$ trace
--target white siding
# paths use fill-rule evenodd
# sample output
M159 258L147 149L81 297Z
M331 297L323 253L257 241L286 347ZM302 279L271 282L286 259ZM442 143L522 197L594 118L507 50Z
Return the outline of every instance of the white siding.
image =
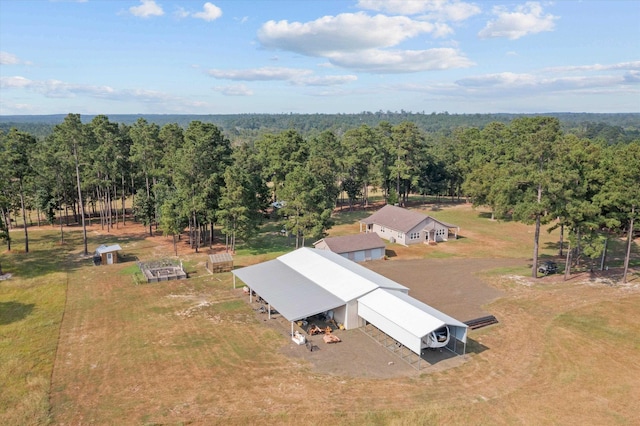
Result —
M358 300L353 300L346 303L346 315L344 323L345 329L353 329L359 327L358 308Z
M344 305L334 309L334 320L338 323L344 324L345 323L346 313L346 305Z
M407 234L407 242L409 245L412 244L416 244L423 243L425 240L425 236L423 232L420 232L424 229L426 221L427 220L425 220L418 225L411 229ZM415 239L410 238L412 234L418 234L419 238Z
M398 325L388 320L384 317L364 304L360 304L359 309L359 315L364 319L378 328L417 354L421 354L421 337L415 336L410 333L405 329Z

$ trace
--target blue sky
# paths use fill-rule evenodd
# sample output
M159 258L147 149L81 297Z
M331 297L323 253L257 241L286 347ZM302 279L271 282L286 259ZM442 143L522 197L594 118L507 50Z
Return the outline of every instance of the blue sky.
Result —
M467 113L600 112L640 112L640 1L557 1L357 0L215 0L210 2L163 0L0 0L0 114L137 114L332 113L355 113L365 111L395 111Z

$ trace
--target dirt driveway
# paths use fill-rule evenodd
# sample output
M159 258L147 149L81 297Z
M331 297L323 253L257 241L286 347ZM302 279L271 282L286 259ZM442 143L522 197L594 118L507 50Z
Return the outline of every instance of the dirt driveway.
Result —
M502 292L485 284L478 276L480 272L503 267L523 266L527 261L520 259L421 259L417 260L394 260L366 262L364 266L409 288L409 295L461 321L465 321L492 314L483 310L483 306L502 296Z

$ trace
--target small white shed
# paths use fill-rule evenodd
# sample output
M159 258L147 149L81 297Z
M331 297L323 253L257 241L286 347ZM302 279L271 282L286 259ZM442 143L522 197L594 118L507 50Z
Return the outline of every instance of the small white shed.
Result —
M99 264L108 265L118 263L118 251L123 250L119 244L108 245L100 245L96 250L94 257L94 263ZM99 259L99 262L96 260Z

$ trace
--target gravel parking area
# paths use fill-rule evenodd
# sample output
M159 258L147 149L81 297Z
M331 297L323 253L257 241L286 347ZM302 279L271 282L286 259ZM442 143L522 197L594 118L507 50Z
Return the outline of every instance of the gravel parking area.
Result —
M487 285L478 277L478 273L496 268L522 265L525 261L517 259L422 259L418 260L394 260L367 262L362 265L410 288L409 295L461 321L466 321L491 314L483 309L483 306L500 297L502 292Z

